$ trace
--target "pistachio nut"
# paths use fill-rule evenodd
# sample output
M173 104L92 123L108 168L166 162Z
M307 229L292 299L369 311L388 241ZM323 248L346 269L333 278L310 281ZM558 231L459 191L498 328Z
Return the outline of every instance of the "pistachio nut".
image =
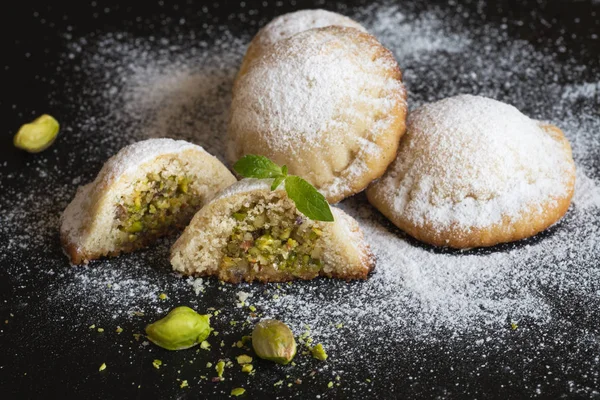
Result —
M190 308L183 305L172 310L163 318L147 326L146 331L147 336L150 341L159 346L169 350L179 350L189 348L203 342L209 335L211 331L209 319L211 315L201 315Z
M311 353L313 357L319 360L324 361L328 358L328 356L323 347L321 343L318 344L311 348Z
M292 332L288 326L282 322L277 320L266 319L259 322L255 327L252 334L252 343L254 350L258 357L284 365L288 364L292 360L296 354L296 342Z
M30 123L22 125L18 132L14 137L13 142L16 147L31 153L38 153L48 148L55 140L59 131L59 123L50 115L44 114Z

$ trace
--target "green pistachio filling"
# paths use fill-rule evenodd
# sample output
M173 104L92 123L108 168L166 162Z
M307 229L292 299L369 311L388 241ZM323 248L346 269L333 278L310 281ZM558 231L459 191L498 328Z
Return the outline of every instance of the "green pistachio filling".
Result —
M132 194L126 197L122 197L118 205L117 212L118 229L123 233L124 242L134 243L154 239L167 233L176 227L184 226L201 206L201 198L190 189L191 178L186 176L179 176L154 173L148 173L145 178L136 182Z
M232 276L236 275L246 277L250 276L273 277L287 277L291 276L309 279L318 275L322 267L320 257L321 247L317 245L323 233L315 223L302 216L296 214L295 210L275 210L253 204L241 208L231 214L236 223L224 250L225 255L221 262L221 268L230 271Z

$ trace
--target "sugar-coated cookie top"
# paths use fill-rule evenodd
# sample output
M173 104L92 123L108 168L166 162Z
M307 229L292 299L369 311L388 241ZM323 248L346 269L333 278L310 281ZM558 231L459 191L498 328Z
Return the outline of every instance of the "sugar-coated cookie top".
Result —
M279 41L290 37L297 33L305 31L309 29L319 28L333 25L351 27L366 32L365 28L358 23L351 19L342 15L322 9L316 9L312 10L302 10L282 15L274 19L261 30L254 40L261 46L269 46Z
M167 138L154 138L134 143L123 148L105 163L97 179L102 179L109 181L125 173L135 170L138 166L163 154L169 154L178 153L192 148L196 148L203 151L202 147L182 140L175 140Z
M503 216L517 216L529 206L540 204L567 196L574 176L569 144L560 135L552 134L542 128L543 124L524 115L514 107L495 100L479 96L459 95L420 107L409 116L407 134L401 143L397 159L376 187L379 196L384 198L397 214L417 225L427 222L439 227L447 227L453 224L463 227L487 227L502 220Z
M87 214L90 206L98 194L96 188L101 187L106 188L119 177L127 173L133 173L141 165L163 154L174 154L193 148L203 151L202 147L184 141L165 138L155 138L134 143L123 148L106 162L94 181L79 188L73 201L69 204L62 217L62 232L73 241L77 240L81 230L87 222Z

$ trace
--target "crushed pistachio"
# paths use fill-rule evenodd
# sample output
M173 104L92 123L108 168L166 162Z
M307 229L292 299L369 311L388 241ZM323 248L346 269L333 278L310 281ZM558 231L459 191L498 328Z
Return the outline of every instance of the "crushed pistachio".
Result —
M144 312L138 311L133 311L132 314L133 316L137 316L140 317L145 316Z
M103 328L99 328L96 330L100 333L103 333L104 331L104 329Z
M123 332L123 328L122 328L119 326L118 325L115 331L116 333L121 334L119 333Z
M280 381L275 382L274 386L279 386L283 385L284 381L282 380L278 380Z
M183 380L180 385L180 389L181 388L189 387L188 382L187 380Z
M330 381L327 386L329 388L333 388L334 384L332 381Z
M223 361L219 361L216 366L215 368L219 378L222 378L223 376L225 366L225 362Z
M234 343L234 347L241 348L242 348L244 344L243 343L242 341L236 341L238 342Z
M137 342L138 341L139 341L142 335L143 334L135 333L134 332L133 336Z
M99 366L99 371L102 371L106 369L107 367L106 363L102 363L100 367Z
M236 357L237 362L241 365L245 364L249 364L252 363L253 358L247 355L243 354Z
M253 365L251 364L245 364L241 366L241 371L245 373L249 373L252 372L253 368Z
M153 360L152 365L155 367L153 368L159 369L161 367L162 363L162 361L158 359L154 359L156 360Z
M206 368L211 368L213 364L211 362L207 362L206 364Z
M337 325L336 323L336 328L339 329L343 328L343 323L338 323Z
M209 342L205 340L200 343L200 348L206 350L210 349L211 346Z
M324 361L328 358L328 356L325 351L321 343L320 343L311 348L311 353L313 357L319 360Z
M167 295L164 293L162 293L158 296L160 300L163 300L167 299Z
M257 310L255 306L251 305L248 307L250 311L255 312L257 311L255 310Z
M511 322L511 326L512 330L517 330L518 326L516 322Z
M96 328L95 324L93 324L89 326L89 329L95 329Z
M231 396L236 396L236 397L244 394L247 391L243 388L235 388L231 390Z

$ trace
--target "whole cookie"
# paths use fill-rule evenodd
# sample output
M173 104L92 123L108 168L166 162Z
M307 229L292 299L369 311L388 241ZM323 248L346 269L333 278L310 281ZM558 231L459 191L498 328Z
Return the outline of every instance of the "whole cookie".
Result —
M461 248L488 246L522 239L536 234L559 220L567 211L574 191L575 168L569 143L558 127L528 118L512 106L482 96L460 95L422 106L409 115L406 134L401 143L397 158L382 179L367 189L368 200L396 225L415 238L434 245Z
M248 48L241 65L238 75L238 77L244 74L252 61L266 52L272 45L281 40L286 39L296 34L310 29L319 28L330 26L342 26L354 28L366 32L366 30L357 22L347 17L340 14L321 9L316 9L312 10L302 10L285 14L275 18L265 26L255 35Z
M383 47L373 36L352 28L332 26L302 32L275 44L269 53L253 62L234 88L229 127L228 158L233 162L247 154L261 154L281 165L286 164L291 174L300 175L319 189L330 202L336 202L362 190L373 180L381 176L395 157L399 140L405 129L406 107L406 94L401 79L401 72L391 52Z

